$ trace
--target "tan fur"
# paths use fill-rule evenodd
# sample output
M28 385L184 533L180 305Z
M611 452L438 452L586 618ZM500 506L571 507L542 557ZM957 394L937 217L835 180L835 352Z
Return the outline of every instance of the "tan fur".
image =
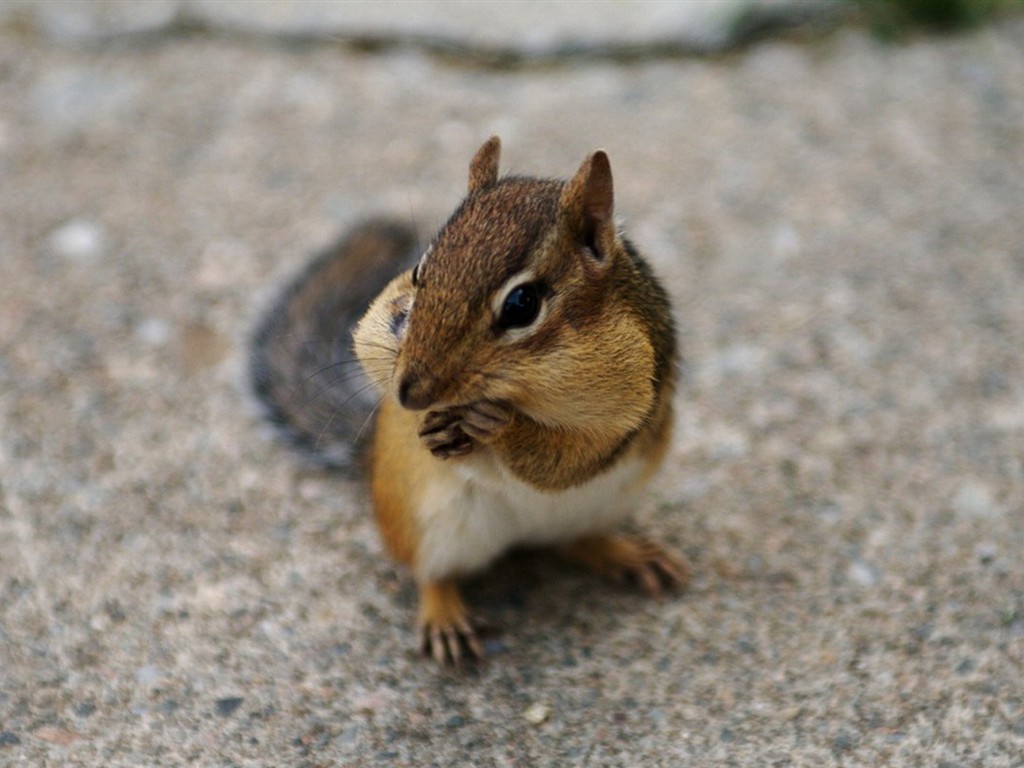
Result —
M402 409L392 400L385 398L378 413L371 455L370 470L371 488L376 518L383 541L395 560L414 567L420 535L414 512L425 475L431 471L431 465L437 461L427 452L421 449L416 433L417 415Z
M385 396L378 415L371 462L373 500L382 537L395 558L413 568L421 584L421 615L426 649L440 661L458 661L463 652L478 656L480 647L453 579L491 557L460 551L448 532L464 531L467 548L485 543L489 535L472 511L487 498L523 521L494 517L500 541L514 543L518 524L523 541L551 540L542 530L574 532L563 553L600 572L630 574L651 592L685 579L685 566L659 547L599 530L618 517L606 508L589 528L578 517L588 497L613 506L601 483L630 494L659 467L670 440L675 372L675 339L667 298L646 264L614 228L612 174L606 154L599 151L587 158L569 182L498 176L500 143L495 136L478 151L470 165L468 197L435 238L415 270L396 277L371 306L354 333L356 353ZM538 286L544 309L535 323L510 330L500 324L504 296L522 282ZM565 495L571 520L537 518L517 508L520 486L558 513L550 495Z

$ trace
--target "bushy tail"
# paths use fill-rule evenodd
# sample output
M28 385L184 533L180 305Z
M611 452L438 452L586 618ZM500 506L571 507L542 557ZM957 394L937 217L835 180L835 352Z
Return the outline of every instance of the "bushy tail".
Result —
M281 294L252 337L250 359L251 385L269 420L285 438L319 464L348 471L356 470L361 447L371 430L368 423L378 399L352 351L352 330L369 304L393 277L413 263L417 253L415 232L409 226L389 220L371 220L361 224L315 258Z

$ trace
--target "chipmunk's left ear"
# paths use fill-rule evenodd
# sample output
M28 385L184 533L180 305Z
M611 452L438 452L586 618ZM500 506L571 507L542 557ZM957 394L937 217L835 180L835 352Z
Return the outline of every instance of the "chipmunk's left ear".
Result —
M560 213L563 223L582 246L591 252L592 256L599 262L605 261L612 251L615 239L613 182L609 159L603 150L597 150L584 161L572 179L566 183L560 198Z
M470 194L496 184L498 177L501 145L499 136L493 136L482 145L473 158L470 164L468 190Z

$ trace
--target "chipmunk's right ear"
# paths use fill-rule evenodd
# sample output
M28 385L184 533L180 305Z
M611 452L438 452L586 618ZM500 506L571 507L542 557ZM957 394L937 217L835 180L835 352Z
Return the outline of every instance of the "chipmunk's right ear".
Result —
M483 144L474 156L470 164L468 188L469 193L473 193L493 185L497 182L498 178L501 145L499 136L493 136Z
M587 158L572 179L565 184L560 199L560 215L562 224L597 263L606 263L615 246L616 232L613 215L614 205L613 183L608 155L599 149Z

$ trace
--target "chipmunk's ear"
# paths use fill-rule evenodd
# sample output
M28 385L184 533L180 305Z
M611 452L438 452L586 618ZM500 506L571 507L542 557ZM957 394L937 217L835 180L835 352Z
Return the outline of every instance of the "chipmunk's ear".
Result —
M615 227L613 218L614 202L613 183L609 159L604 151L598 149L584 161L575 175L564 187L560 200L560 213L563 223L583 247L590 251L596 260L602 261L610 254L615 241Z
M483 144L474 156L470 164L468 191L472 193L493 185L498 181L498 175L501 145L499 136L493 136Z

